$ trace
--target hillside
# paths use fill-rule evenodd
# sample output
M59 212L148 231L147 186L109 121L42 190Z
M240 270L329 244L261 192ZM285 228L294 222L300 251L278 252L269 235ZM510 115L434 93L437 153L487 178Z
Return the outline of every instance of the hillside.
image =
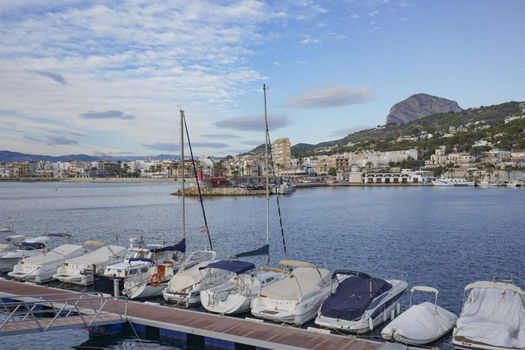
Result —
M460 112L438 113L400 125L391 125L359 131L338 140L320 143L315 145L301 144L292 147L292 153L296 156L303 156L317 154L333 154L346 151L367 150L374 150L383 151L416 148L420 148L424 158L438 146L445 145L451 149L470 151L475 142L484 139L500 149L507 150L514 148L525 148L525 118L515 120L505 123L505 118L513 116L525 116L525 102L508 102L502 104L468 109ZM407 140L398 140L405 135ZM411 137L418 140L408 140ZM423 136L429 134L433 136Z
M390 125L401 124L416 120L434 114L439 113L458 112L462 110L456 101L454 101L439 97L421 93L419 94L415 94L402 101L395 104L391 109L386 119L386 125Z
M88 162L101 160L122 161L128 161L146 159L174 159L179 158L179 156L166 154L162 154L154 156L123 156L119 157L109 156L91 156L83 154L57 156L39 155L28 154L3 150L5 151L0 151L0 161L7 162L19 162L28 161L37 162L41 161L58 162L65 162L75 160L84 162Z

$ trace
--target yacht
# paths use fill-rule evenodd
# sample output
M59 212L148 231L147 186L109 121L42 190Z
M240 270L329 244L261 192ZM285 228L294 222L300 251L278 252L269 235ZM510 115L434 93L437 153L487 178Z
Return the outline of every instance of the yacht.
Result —
M509 282L483 281L478 281L465 286L465 300L459 317L454 328L452 342L456 348L461 349L505 350L525 349L525 292L519 287Z
M93 284L93 275L97 273L102 273L106 266L121 261L125 258L127 252L127 248L119 246L106 245L101 242L95 242L87 241L85 245L103 245L95 250L84 255L67 260L61 265L53 276L56 279L64 283L86 286Z
M207 266L207 268L220 269L231 272L235 274L224 283L200 292L200 298L201 304L207 311L223 314L235 314L249 311L252 298L258 295L263 288L285 277L286 275L284 270L280 270L268 268L256 269L254 264L236 260L227 260L213 263Z
M432 183L434 186L453 187L468 187L473 186L476 184L472 181L467 181L466 179L462 178L438 178L434 180L433 179Z
M41 283L47 282L53 280L53 276L61 265L69 258L77 257L86 253L82 246L69 244L65 244L57 247L46 253L21 259L14 267L12 271L7 274L9 276L19 280Z
M381 334L385 340L394 341L404 344L416 345L420 345L432 343L452 330L457 320L457 316L451 312L437 305L438 290L434 288L426 286L415 286L410 289L410 305L408 309L402 313L386 326L382 329ZM419 304L412 305L412 298L415 291L433 293L435 297L433 303L425 301Z
M20 244L15 247L15 249L8 249L0 252L0 272L6 273L12 271L14 267L21 259L39 255L43 254L45 250L49 240L48 236L38 236L40 237L31 238L23 240Z
M0 253L3 252L17 249L20 245L24 238L24 236L22 235L9 235L11 236L7 236L4 238L0 238Z
M407 282L402 280L388 280L372 277L366 273L348 270L336 270L332 275L332 288L329 296L322 304L315 322L319 326L353 333L362 334L373 331L375 327L386 321L389 317L394 318L395 312L400 310L399 300L408 287Z
M143 239L133 238L129 241L128 252L123 261L106 266L103 273L94 275L94 283L96 291L108 294L120 294L123 290L125 280L132 276L146 273L159 262L163 262L167 260L171 261L179 259L176 252L168 256L166 252L173 252L170 248L185 247L185 241L181 242L175 246L169 246L165 244L146 244Z
M7 233L12 232L16 229L14 227L10 226L3 226L5 227L0 227L0 233Z
M200 303L200 291L222 284L231 277L232 272L222 269L206 268L215 261L217 252L209 250L197 250L188 255L178 271L171 279L162 293L164 299L168 302L175 303L179 305L187 307Z
M283 260L279 264L290 269L286 272L286 277L261 289L259 295L253 298L251 304L251 313L257 317L270 320L281 323L288 323L299 326L309 321L314 318L321 304L331 291L330 284L331 276L328 270L319 268L314 264L307 262L292 260Z

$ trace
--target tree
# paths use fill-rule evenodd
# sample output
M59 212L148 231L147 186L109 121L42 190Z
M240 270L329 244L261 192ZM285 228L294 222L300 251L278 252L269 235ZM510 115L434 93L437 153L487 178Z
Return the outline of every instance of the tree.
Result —
M337 175L337 171L336 168L332 167L331 167L328 172L328 174L332 176L336 176Z

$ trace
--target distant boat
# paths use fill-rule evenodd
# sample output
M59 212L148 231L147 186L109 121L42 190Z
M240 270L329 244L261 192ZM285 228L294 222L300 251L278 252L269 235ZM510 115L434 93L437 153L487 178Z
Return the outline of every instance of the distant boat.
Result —
M503 350L520 349L525 349L525 292L517 286L506 282L478 281L465 286L465 299L461 313L454 328L452 342L456 348L463 349Z
M21 235L10 235L3 238L0 238L0 252L6 252L4 251L14 250L18 248L22 242L25 236Z
M273 186L271 190L272 193L275 194L287 195L293 193L296 189L294 184L289 182L283 182L283 183Z
M332 275L332 290L330 295L322 304L317 317L315 323L323 327L359 334L367 333L374 330L374 328L386 321L389 317L393 319L396 312L399 312L399 300L408 287L407 281L391 279L386 280L373 277L365 273L347 270L336 270Z
M386 340L395 341L404 344L417 345L428 344L438 339L450 331L455 325L457 318L453 313L437 305L437 298L439 291L435 288L424 286L413 286L410 291L410 305L408 309L402 313L385 327L383 329L381 333L382 337ZM419 304L412 305L412 296L416 291L434 293L434 303L427 302L423 302Z
M466 179L462 178L438 178L434 180L433 179L432 183L434 186L451 187L468 187L473 186L476 184L472 181L467 181Z
M3 226L5 227L0 227L0 233L4 233L13 232L15 229L15 227L11 226Z

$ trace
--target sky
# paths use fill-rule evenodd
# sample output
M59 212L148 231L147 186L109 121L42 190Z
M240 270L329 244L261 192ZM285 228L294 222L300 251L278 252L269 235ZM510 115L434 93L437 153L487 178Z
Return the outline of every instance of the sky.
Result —
M525 100L525 20L525 1L441 0L282 0L270 1L248 0L227 1L197 0L188 1L168 0L5 0L0 2L0 149L35 154L61 155L82 153L101 156L152 155L178 152L179 110L184 109L195 153L200 156L236 154L249 150L264 141L262 84L268 84L268 110L271 138L289 137L292 143L315 143L337 139L355 131L383 124L391 106L415 93L426 93L455 100L464 108Z

